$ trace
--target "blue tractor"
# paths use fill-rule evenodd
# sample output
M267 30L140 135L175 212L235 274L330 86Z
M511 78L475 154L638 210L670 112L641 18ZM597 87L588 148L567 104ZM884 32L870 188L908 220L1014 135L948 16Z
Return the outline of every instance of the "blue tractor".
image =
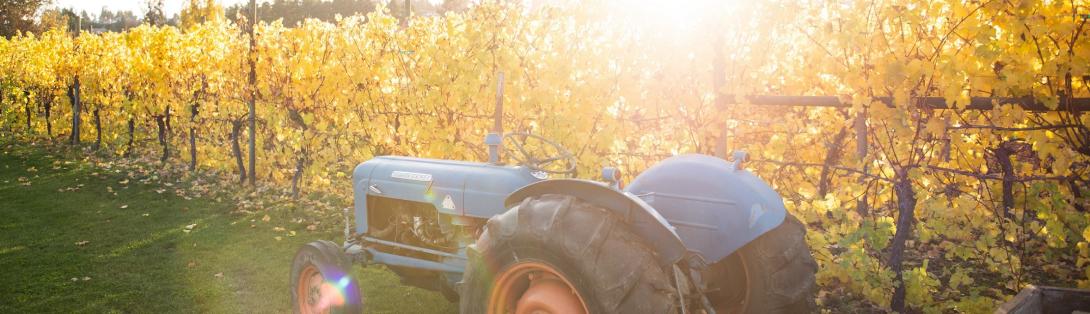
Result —
M804 238L805 226L786 212L782 199L766 182L742 168L746 154L735 153L732 161L706 155L682 155L665 159L642 173L624 188L617 169L603 168L603 181L572 179L576 160L566 149L542 137L523 133L500 135L498 119L496 130L485 138L491 155L487 163L384 156L361 163L353 170L354 220L346 216L344 245L320 240L303 245L294 258L290 284L294 312L361 312L363 303L358 284L348 273L353 264L382 264L398 274L404 283L441 292L451 300L458 301L462 313L802 313L814 311L815 273L817 267ZM513 163L501 163L501 153Z

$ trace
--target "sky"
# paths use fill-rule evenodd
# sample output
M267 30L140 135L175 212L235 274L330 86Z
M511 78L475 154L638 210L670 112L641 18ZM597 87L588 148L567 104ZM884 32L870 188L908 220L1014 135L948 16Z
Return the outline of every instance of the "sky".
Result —
M54 0L53 6L60 8L73 8L75 12L86 11L90 14L97 15L104 6L112 11L125 10L132 11L136 16L141 16L146 8L146 0ZM172 16L180 12L185 0L164 0L164 12L167 17ZM249 0L220 0L219 3L225 7ZM264 2L260 0L257 2Z

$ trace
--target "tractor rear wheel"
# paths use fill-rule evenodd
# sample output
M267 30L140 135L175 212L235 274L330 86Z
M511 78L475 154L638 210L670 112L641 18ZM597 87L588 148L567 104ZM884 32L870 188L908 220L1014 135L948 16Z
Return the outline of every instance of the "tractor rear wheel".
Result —
M796 218L789 214L780 226L762 235L726 258L715 264L703 274L703 278L709 280L710 291L708 297L717 313L811 313L817 311L814 296L816 290L815 275L817 265L812 256L805 240L805 226Z
M292 310L295 314L329 313L361 313L363 305L358 283L354 279L349 272L352 264L348 256L343 253L340 247L329 241L322 240L308 243L301 248L296 254L292 266L291 281Z
M485 230L470 252L460 304L462 313L671 313L678 311L678 297L674 292L672 272L658 263L651 248L608 211L570 196L550 194L526 199L519 205L489 220Z

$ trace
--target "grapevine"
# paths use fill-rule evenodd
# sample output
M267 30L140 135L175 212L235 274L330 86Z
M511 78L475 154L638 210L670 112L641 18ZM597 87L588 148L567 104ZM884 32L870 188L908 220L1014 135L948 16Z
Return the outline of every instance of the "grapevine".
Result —
M606 0L575 6L528 7L487 1L464 11L400 21L386 9L329 22L309 19L297 25L258 23L255 27L256 87L248 84L249 40L242 24L216 18L183 28L144 25L119 33L70 33L54 30L0 40L0 135L13 139L94 136L94 149L119 155L156 154L167 168L182 162L192 170L211 169L246 177L242 141L255 136L258 144L257 179L290 188L293 195L347 186L352 166L379 154L484 161L483 139L490 126L497 76L505 73L504 123L510 131L538 134L567 146L579 161L578 173L590 179L605 164L633 174L668 156L686 153L718 154L745 149L753 159L746 166L775 185L791 211L811 229L808 240L820 265L818 277L826 307L852 300L895 310L987 312L1030 283L1090 287L1090 116L1074 105L1090 95L1090 4L1085 1L782 1L711 4L653 12L625 10ZM768 106L751 95L822 95L836 97L836 107ZM258 129L253 135L243 128L250 88L256 88ZM694 20L669 19L673 10L682 10ZM1037 107L994 100L1023 98Z

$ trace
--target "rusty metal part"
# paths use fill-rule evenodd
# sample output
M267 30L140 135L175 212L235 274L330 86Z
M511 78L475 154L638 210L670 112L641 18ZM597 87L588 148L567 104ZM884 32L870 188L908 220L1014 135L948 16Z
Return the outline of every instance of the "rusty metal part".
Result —
M322 309L322 286L324 279L319 270L313 265L309 265L302 270L296 288L296 293L302 300L298 304L297 312L303 314L320 313L329 313L329 307Z
M552 266L542 262L534 261L524 261L512 265L498 274L493 284L493 289L489 298L488 313L492 314L503 313L530 314L547 313L589 313L588 308L574 285Z

